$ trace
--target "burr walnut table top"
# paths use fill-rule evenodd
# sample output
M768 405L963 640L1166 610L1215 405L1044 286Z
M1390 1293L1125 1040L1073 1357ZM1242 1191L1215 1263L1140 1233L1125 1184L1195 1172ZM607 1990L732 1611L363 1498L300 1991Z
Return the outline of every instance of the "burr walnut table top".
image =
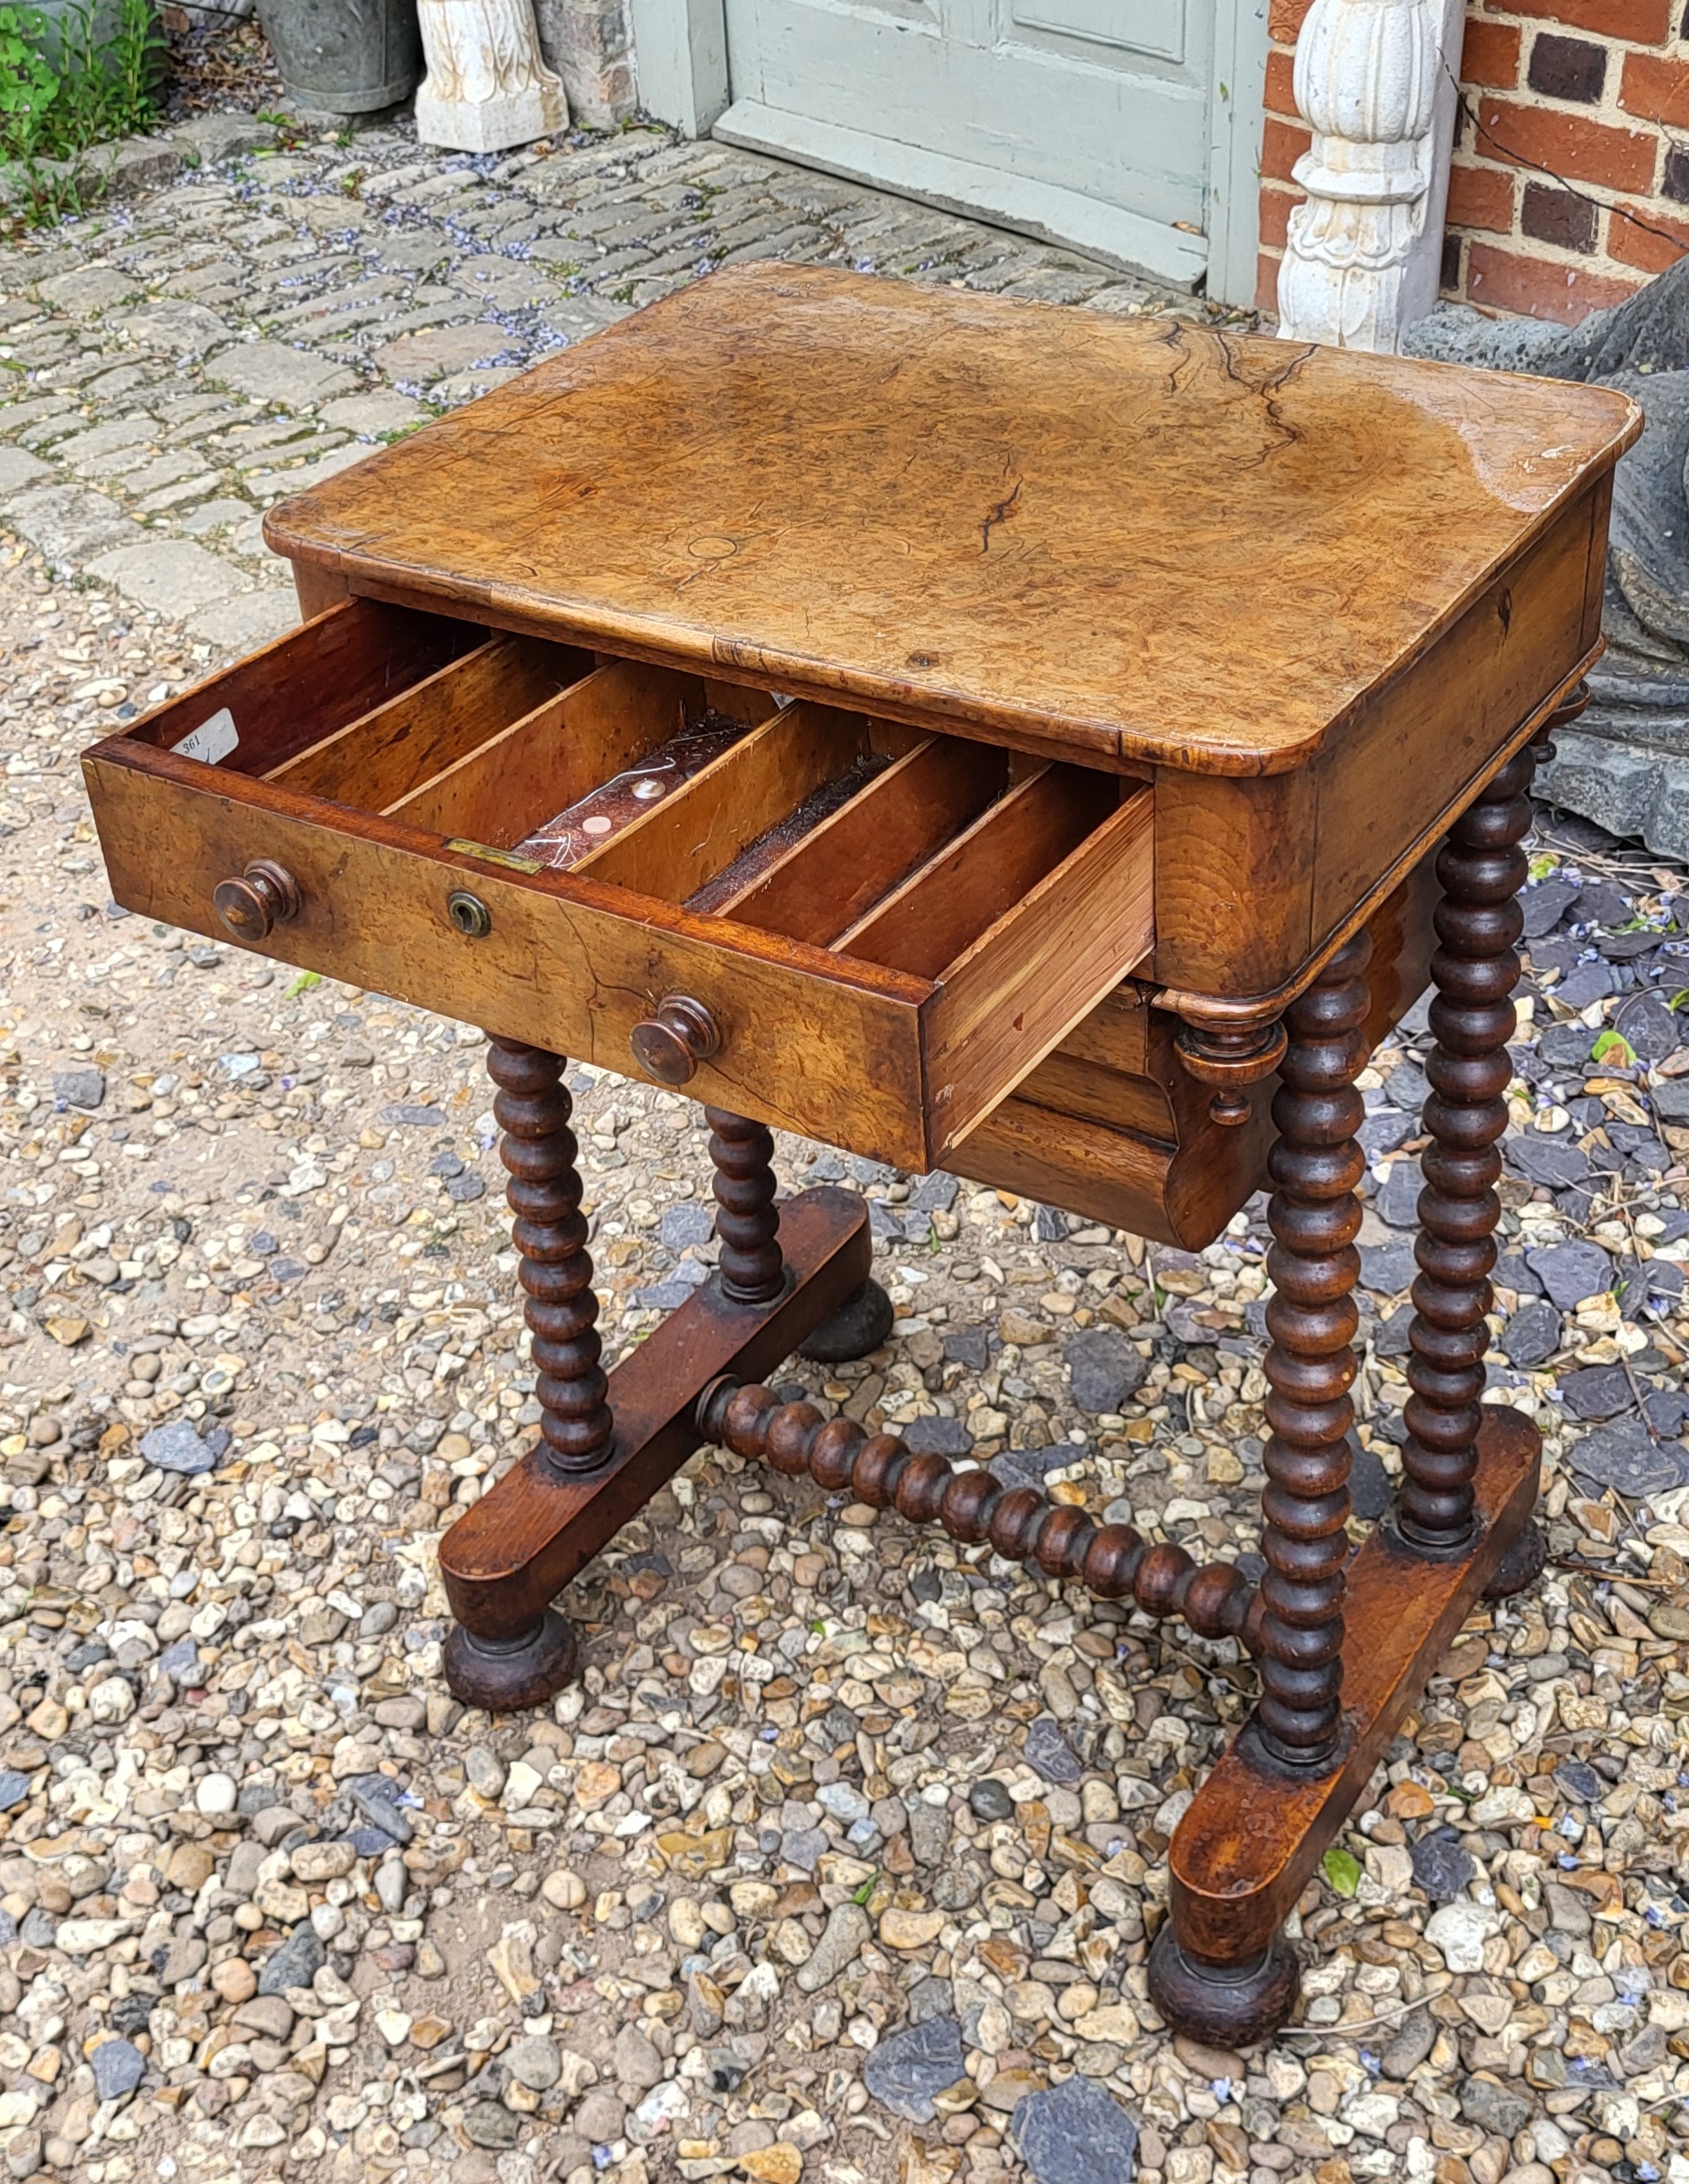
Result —
M364 590L658 658L988 729L1098 764L1145 762L1238 775L1283 772L1305 762L1378 686L1403 669L1635 438L1641 413L1614 391L1290 344L1160 319L1126 320L813 269L760 265L705 279L283 506L268 518L270 543Z

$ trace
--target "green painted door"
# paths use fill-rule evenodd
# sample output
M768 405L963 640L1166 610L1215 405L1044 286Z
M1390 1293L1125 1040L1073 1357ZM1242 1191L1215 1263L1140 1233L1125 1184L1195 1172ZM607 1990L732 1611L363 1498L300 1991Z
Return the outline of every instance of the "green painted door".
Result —
M731 103L716 133L930 201L991 218L1188 282L1204 271L1216 0L726 0Z

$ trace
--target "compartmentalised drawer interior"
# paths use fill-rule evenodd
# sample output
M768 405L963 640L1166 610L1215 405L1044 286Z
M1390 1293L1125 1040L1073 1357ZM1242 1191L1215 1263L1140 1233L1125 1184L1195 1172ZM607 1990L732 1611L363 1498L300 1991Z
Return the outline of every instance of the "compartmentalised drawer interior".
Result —
M270 859L278 923L250 944L536 1039L625 1070L630 1029L675 993L698 994L721 1035L693 1090L911 1167L928 1166L994 1105L1150 947L1150 790L1132 780L679 672L354 599L99 748L90 783L119 899L215 931L194 890L222 858ZM473 967L439 982L441 904L452 888L476 903L479 925L451 911ZM431 862L434 900L408 909L391 892L394 857ZM147 841L127 830L138 807L137 774L178 819ZM617 921L614 973L581 935L588 912ZM406 917L414 946L372 964L373 935ZM486 890L495 884L530 897L514 922ZM165 871L164 841L186 836L193 856ZM575 920L534 924L545 904L573 906ZM324 865L324 830L341 838L339 863ZM857 1088L843 1065L855 1046Z

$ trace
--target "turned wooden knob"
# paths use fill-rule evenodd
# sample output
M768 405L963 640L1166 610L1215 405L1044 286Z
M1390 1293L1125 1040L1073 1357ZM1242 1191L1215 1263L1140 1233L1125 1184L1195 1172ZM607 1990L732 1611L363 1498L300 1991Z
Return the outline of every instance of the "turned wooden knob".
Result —
M689 1081L699 1064L720 1051L722 1036L713 1016L703 1004L685 995L670 995L662 1000L653 1018L636 1025L630 1037L635 1060L645 1072L666 1085L678 1086Z
M1174 1038L1175 1049L1186 1074L1215 1088L1209 1109L1211 1121L1223 1127L1238 1127L1250 1121L1253 1107L1246 1088L1273 1073L1286 1051L1287 1036L1283 1024L1274 1021L1259 1026L1180 1023Z
M298 883L282 866L267 859L248 864L242 876L225 879L215 889L212 901L220 920L237 939L250 943L268 937L276 923L288 922L297 915L303 903Z

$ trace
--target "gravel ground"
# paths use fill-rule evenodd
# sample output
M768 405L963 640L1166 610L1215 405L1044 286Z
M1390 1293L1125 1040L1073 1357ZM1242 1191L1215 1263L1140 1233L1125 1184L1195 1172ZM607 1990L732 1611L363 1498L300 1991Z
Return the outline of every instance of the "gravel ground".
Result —
M535 1434L477 1033L118 913L109 903L74 760L94 737L247 640L197 604L185 623L95 542L0 502L0 2158L94 2184L446 2177L452 2184L1572 2184L1593 2177L1689 2181L1689 1452L1683 1440L1689 1057L1671 1004L1689 982L1683 875L1546 823L1530 900L1493 1399L1524 1407L1545 1427L1552 1565L1536 1596L1472 1619L1397 1742L1292 1928L1308 1963L1304 2015L1275 2045L1244 2059L1169 2039L1143 1992L1175 1821L1248 1702L1251 1680L1227 1647L1162 1629L718 1453L703 1453L564 1604L580 1624L583 1684L544 1716L490 1721L454 1704L441 1676L435 1542ZM791 1385L1116 1514L1151 1535L1247 1553L1257 1544L1265 1240L1259 1204L1199 1257L945 1178L906 1177L781 1140L782 1178L849 1180L873 1202L895 1339L833 1380L794 1366ZM50 418L85 431L208 397L199 352L173 363L138 320L133 267L207 246L238 320L335 176L338 149L274 162L275 184L197 178L0 261L0 278L27 304L0 464ZM669 1094L579 1071L578 1097L605 1326L613 1356L708 1265L707 1159L694 1109ZM1365 1363L1355 1500L1376 1515L1400 1441L1410 1219L1424 1042L1416 1018L1365 1079ZM50 486L102 495L147 543L169 543L180 513L36 436ZM456 241L509 187L465 163L434 160L458 194L448 238L458 272L484 245ZM126 261L131 288L31 319L40 282ZM263 482L229 458L207 491L250 512L298 478ZM341 368L369 394L397 334L359 333ZM356 249L378 254L423 218L394 208ZM231 598L271 597L252 545Z

